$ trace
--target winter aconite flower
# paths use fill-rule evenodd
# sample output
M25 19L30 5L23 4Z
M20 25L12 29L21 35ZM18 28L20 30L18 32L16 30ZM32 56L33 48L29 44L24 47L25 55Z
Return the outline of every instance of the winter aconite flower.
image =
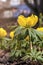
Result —
M10 36L13 40L14 36L14 31L11 31L10 34Z
M37 30L43 32L43 27L39 27L41 28L37 28Z
M21 14L18 18L18 23L20 26L27 27L31 27L35 26L38 21L38 17L36 15L32 15L29 17L27 17L27 18L22 15Z
M26 18L22 15L21 14L18 18L18 20L17 20L19 25L25 27L26 25Z
M7 34L6 30L2 28L0 28L0 38L2 38L6 36Z

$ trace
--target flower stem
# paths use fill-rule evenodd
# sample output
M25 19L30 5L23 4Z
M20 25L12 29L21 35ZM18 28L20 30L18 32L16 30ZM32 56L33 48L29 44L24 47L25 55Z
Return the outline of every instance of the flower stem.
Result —
M33 49L32 42L30 42L30 49L32 50Z

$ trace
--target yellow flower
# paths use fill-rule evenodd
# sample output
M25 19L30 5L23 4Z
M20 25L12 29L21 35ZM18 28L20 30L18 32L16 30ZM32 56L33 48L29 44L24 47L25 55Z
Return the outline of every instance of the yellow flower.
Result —
M17 20L19 25L25 27L26 25L26 18L22 15L21 14L18 18L18 20Z
M11 31L10 34L10 36L13 40L14 36L14 31Z
M35 26L38 21L38 17L36 15L32 15L29 17L27 17L27 18L22 15L21 14L18 18L18 20L17 20L19 25L25 27L31 27Z
M2 38L6 36L7 34L6 30L2 28L0 28L0 38Z
M43 32L43 27L39 27L41 28L37 28L37 30Z
M29 40L29 36L28 36L24 39L28 41Z
M38 21L38 17L35 15L31 15L31 16L27 18L27 24L30 28L31 27L35 26Z

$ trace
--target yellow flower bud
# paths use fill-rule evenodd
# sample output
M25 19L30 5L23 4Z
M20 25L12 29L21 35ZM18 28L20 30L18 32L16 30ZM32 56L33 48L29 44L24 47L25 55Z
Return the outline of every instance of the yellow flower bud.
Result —
M43 27L39 27L41 28L37 28L38 31L43 32Z
M2 38L6 36L7 34L6 30L2 28L0 28L0 38Z
M28 36L24 39L28 41L29 40L29 36Z
M10 36L13 40L14 36L14 31L11 31L10 34Z

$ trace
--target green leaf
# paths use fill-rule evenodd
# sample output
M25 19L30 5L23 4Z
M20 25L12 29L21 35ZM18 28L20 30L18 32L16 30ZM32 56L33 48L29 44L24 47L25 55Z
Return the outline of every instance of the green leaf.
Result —
M15 25L13 26L9 26L7 27L11 30L15 30L18 26L19 25Z
M42 41L43 39L43 32L37 31L38 30L34 30L34 31L36 34L39 40Z
M27 55L21 58L21 59L25 61L26 60L30 58L30 57L31 56Z
M37 60L38 60L43 62L43 57L39 56L38 55Z
M21 33L21 31L23 28L24 27L18 26L15 30L15 36L16 36Z
M19 40L20 40L24 39L27 35L27 29L24 28L19 26L19 27L15 29L15 38Z

